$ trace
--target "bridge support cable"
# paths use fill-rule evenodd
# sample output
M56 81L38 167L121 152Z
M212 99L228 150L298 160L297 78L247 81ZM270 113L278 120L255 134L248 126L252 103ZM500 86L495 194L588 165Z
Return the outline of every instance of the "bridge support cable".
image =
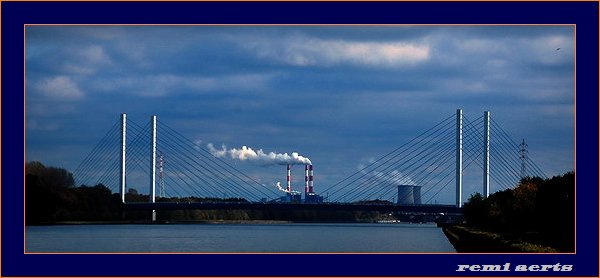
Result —
M140 165L147 165L150 163L150 159L145 147L150 143L150 139L145 135L149 133L148 125L142 128L136 124L132 124L132 126L137 128L137 134L135 144L131 144L137 147L133 150L135 155L133 156L137 163L134 165L137 166L148 176L151 174L147 167L143 167ZM179 187L189 196L198 196L200 193L195 187L188 184L188 187ZM182 194L180 194L179 190L175 190L180 195L177 197L187 197Z
M347 191L354 189L347 186L353 184L369 175L378 170L385 165L389 165L388 163L409 150L413 151L415 145L421 144L426 139L435 134L442 128L451 122L452 116L450 116L439 122L431 128L423 132L397 148L379 158L365 167L361 169L330 187L322 192L334 196L335 196L343 190L346 190L346 193L336 199L340 200L349 192Z
M148 150L149 149L145 147L150 143L150 139L147 135L149 132L149 124L143 127L140 126L133 122L131 122L130 125L132 129L136 132L133 142L131 143L132 147L129 157L131 157L131 162L128 164L134 166L129 169L139 169L146 177L150 175L148 167L143 166L150 164L150 159ZM195 196L193 195L197 193L192 193L185 188L181 188L190 196ZM193 186L188 188L194 191ZM179 190L174 190L177 191L179 194ZM132 172L131 170L128 172Z
M491 156L494 162L495 168L499 172L503 173L504 178L510 181L510 187L514 187L520 181L520 176L514 167L506 156L502 151L495 148L496 147L491 147Z
M184 183L187 187L192 189L196 193L188 195L191 197L193 196L202 197L216 197L226 195L221 186L206 187L214 183L218 183L212 175L207 175L205 177L199 173L205 173L196 167L188 161L182 158L182 153L178 151L168 144L162 144L162 150L170 155L170 167L172 170L167 172L166 176L173 178L173 180L177 185L181 187L181 184L176 182L176 179ZM179 197L185 197L184 195Z
M390 161L393 157L383 162L380 161L396 152L412 144L413 145L417 143L417 140L421 140L421 138L425 136L431 132L436 130L442 125L446 123L453 118L450 116L438 123L432 127L413 138L407 142L388 153L371 163L364 168L343 179L322 192L334 196L340 191L347 188L341 185L346 185L348 180L357 175L362 174L361 176L354 179L356 180L366 176L365 170L373 167L379 163L384 164Z
M251 178L242 172L238 170L220 158L214 156L207 150L179 133L165 124L161 124L174 138L178 138L178 144L185 144L189 150L193 150L200 156L196 161L202 161L209 168L223 177L228 178L232 183L234 179L240 180L239 181L248 188L243 187L238 184L234 186L235 190L239 190L245 194L250 195L254 198L261 198L255 192L260 194L268 198L275 198L279 195L273 189L262 184Z
M494 144L490 146L490 157L491 161L490 163L494 165L494 171L490 171L491 178L504 188L506 189L514 187L518 182L518 172L514 167L515 163L517 163L516 156L516 150L512 150L510 144L505 141L503 137L498 135L500 133L494 125L491 125L491 130L496 134L494 137ZM478 140L482 140L482 135L478 135Z
M495 145L491 147L492 158L497 158L497 162L503 167L504 171L507 175L510 174L511 178L509 179L513 180L513 186L517 184L521 180L519 170L514 165L520 165L518 158L518 150L516 146L512 146L506 141L501 138ZM497 130L493 125L491 130Z
M535 175L542 178L547 179L547 177L545 174L532 159L527 156L525 160L525 163L528 167L529 165L528 169L532 169L534 175Z
M194 161L187 161L184 159L188 152L177 150L171 143L172 141L169 133L164 131L161 133L164 141L161 145L163 151L170 154L171 160L170 167L175 171L169 171L166 175L176 179L172 181L180 180L185 186L178 182L174 183L185 190L189 197L203 197L208 198L212 197L216 198L225 195L226 186L219 186L217 183L216 186L209 187L209 185L216 185L210 182L216 182L217 176L212 173L206 173L206 171L199 169L194 165ZM190 193L186 188L190 189L194 193ZM187 196L179 196L183 198Z
M97 144L93 149L79 165L73 172L75 180L77 185L93 185L88 182L95 177L93 177L98 172L94 172L92 168L96 168L104 165L98 162L100 157L102 159L108 156L104 155L110 153L110 149L115 144L113 144L116 139L117 129L116 125L114 125Z
M506 132L502 127L502 126L492 119L492 128L496 129L498 131L496 131L504 141L506 145L511 146L511 151L514 146L516 152L518 153L518 148L519 144L509 136ZM534 174L542 178L547 178L546 174L532 161L534 160L530 160L531 164L531 169L535 172L532 174ZM518 155L514 158L518 161Z
M260 184L225 162L220 159L215 157L202 147L193 142L166 125L162 124L167 129L169 134L179 140L171 140L178 143L179 146L184 145L183 149L186 149L189 154L189 150L194 150L191 152L197 154L200 156L195 159L197 165L201 161L206 168L210 168L212 172L227 180L232 186L228 186L237 192L242 192L246 195L250 195L257 200L260 198L255 192L259 193L268 198L273 198L276 193ZM250 188L243 187L238 184L234 183L235 178ZM227 169L224 165L230 167L233 171ZM257 187L252 185L253 183L259 186ZM269 192L265 194L264 189Z
M128 172L138 176L143 176L147 177L152 175L147 165L151 164L151 160L147 146L152 142L148 135L150 132L150 124L148 123L143 127L130 120L129 125L132 136L129 137L132 138L127 158L128 164L131 165ZM170 197L178 197L190 196L194 196L199 193L191 186L187 188L182 186L181 188L175 187L169 189L178 196L173 196L169 194L166 195ZM136 174L136 171L141 171L140 175ZM179 190L183 190L185 194L184 194ZM156 150L160 151L160 147ZM189 191L188 188L194 192Z
M192 157L189 150L194 148L194 153L198 151L196 145L191 145L187 144L170 131L165 131L169 144L168 143L169 148L176 153L183 165L186 165L194 169L194 175L201 179L201 176L195 173L201 173L211 180L216 189L218 189L222 195L233 194L228 197L237 197L242 198L248 195L255 199L259 199L261 197L248 189L244 189L236 184L233 180L234 176L233 175L229 175L217 167L207 158L204 159L196 157ZM202 178L204 182L209 183L206 179ZM183 151L179 151L180 148Z
M141 185L144 183L139 177L146 177L151 175L148 167L146 166L150 164L150 157L147 146L150 144L150 138L147 137L150 132L150 124L148 123L143 127L135 122L130 120L129 119L128 124L129 129L128 134L128 148L126 164L129 165L127 175L132 175L138 177L136 180L128 179L128 183L126 186L131 187L131 184L137 183ZM180 196L184 196L177 187L171 190ZM189 197L195 195L184 188Z
M439 175L452 168L452 157L453 157L455 148L453 144L448 144L448 145L435 156L434 155L435 160L430 163L427 167L423 168L421 172L426 174L419 176L418 180L415 181L415 184L420 187L426 189L421 191L421 195L426 196L434 188L433 184L439 177ZM395 192L391 199L402 199L409 196L398 196L398 192ZM445 169L438 171L438 170L442 165L446 165ZM389 190L384 193L384 194L388 194ZM433 173L437 173L436 174L432 176Z
M454 144L449 144L447 149L438 156L439 158L437 163L436 161L436 166L432 169L423 177L421 181L417 182L417 184L421 184L428 187L422 191L423 196L427 195L430 192L441 182L440 176L444 174L451 174L451 170L453 167L453 159L455 152L455 148ZM444 165L443 169L439 168Z
M512 145L500 136L500 140L498 140L496 151L501 154L505 161L510 167L517 177L521 177L520 176L518 169L513 166L516 165L520 165L519 158L519 153L517 145ZM493 126L492 129L496 131L499 130Z
M471 164L477 161L477 156L476 154L472 154L471 151L464 153L468 156L464 158L469 162L467 164L463 166L463 170L468 168ZM441 187L428 199L426 203L428 203L434 198L448 186L455 179L450 179ZM440 180L441 181L447 179L450 174L447 175L447 176ZM472 159L467 159L470 157Z
M453 131L451 127L438 137L439 139L429 146L424 146L427 153L421 156L420 153L414 156L414 160L411 164L404 166L404 164L413 159L406 160L401 164L394 167L396 170L402 166L402 172L396 171L392 173L390 178L388 179L391 184L396 185L401 185L396 182L407 178L413 181L421 177L424 173L429 172L425 166L440 158L440 154L444 151L452 148L452 144L445 138L450 138ZM375 195L380 193L383 191L380 198L384 198L384 196L395 190L395 186L382 186L381 189L366 197L368 199ZM426 183L414 183L414 185L421 186Z
M163 132L161 137L165 141L161 143L160 150L170 154L171 160L170 167L174 171L168 171L166 176L173 178L174 186L171 188L177 188L177 186L185 190L188 196L180 195L177 197L216 197L213 192L217 191L219 196L226 194L218 186L215 190L211 190L210 187L204 187L210 183L207 178L200 174L205 172L195 167L190 167L192 162L186 161L181 157L187 152L182 152L173 147L169 142L171 142L169 135L165 132ZM187 190L188 189L192 190L194 194ZM211 177L211 175L207 175L207 177Z
M466 149L470 154L471 157L477 161L477 165L484 171L484 166L479 162L480 150L483 149L483 133L481 129L479 129L479 124L475 124L467 119L467 124L466 128L469 135L465 137L467 146L472 146ZM511 187L512 182L511 184L510 180L503 176L497 176L496 171L492 171L491 174L492 179L501 187L506 189ZM503 164L494 163L496 169L503 168ZM474 122L479 122L480 117ZM504 172L504 170L500 170L502 171L497 172Z
M514 146L517 147L520 145L512 139L508 134L501 126L501 125L497 123L494 120L494 127L498 129L498 131L503 138L504 138L508 145ZM531 161L532 163L533 168L536 173L533 174L537 175L543 178L547 178L547 177L536 164Z
M468 169L472 163L476 163L479 167L483 169L483 167L478 160L481 155L479 151L483 146L483 136L478 126L473 124L473 122L478 122L482 117L472 122L467 118L465 116L464 133L464 142L466 147L464 148L465 154L465 159L468 163L463 166L463 170ZM449 180L435 192L432 196L427 199L426 203L428 203L447 187L454 179ZM440 182L428 188L427 192L435 188ZM438 181L442 181L449 177L450 173L449 172L446 176Z
M118 175L114 174L118 172L118 160L114 159L102 167L95 170L98 175L97 180L90 185L93 186L101 184L107 187L112 191L118 190Z
M431 201L441 192L449 185L455 180L455 171L451 171L453 172L446 173L448 174L441 179L435 184L435 187L431 187L432 189L434 188L439 188L436 192L431 195L425 203L426 204L430 204ZM438 184L444 181L445 179L446 181L443 186L439 187L438 186Z
M430 193L432 193L428 200L424 204L428 203L442 191L447 187L447 185L454 181L454 177L455 171L453 171L454 167L455 151L455 147L453 144L451 150L445 158L446 163L444 168L436 174L430 183L428 183L428 188L422 192L423 196L427 195ZM443 186L439 186L443 181L447 181ZM434 189L437 189L434 194Z
M434 138L443 137L438 135L440 131L445 127L438 125L439 127L431 132L422 134L422 136L415 137L411 145L405 144L405 147L400 150L396 149L396 153L384 161L376 161L367 167L361 169L362 175L345 184L350 185L356 182L362 181L362 184L367 183L372 183L375 181L381 184L381 176L386 174L389 178L392 174L395 177L401 173L396 169L392 169L392 167L398 167L398 163L409 161L411 160L405 158L411 156L412 159L416 156L413 154ZM341 198L346 198L349 193L360 193L359 189L369 190L363 186L359 185L358 187L354 188L350 191L347 190L345 194L343 194ZM446 125L447 126L451 124L451 119L449 118ZM339 188L334 194L340 191L343 188ZM388 153L387 157L392 153Z
M494 163L494 169L498 169L501 171L492 171L491 173L492 179L498 183L501 187L506 188L510 188L513 184L510 179L505 176L499 176L495 173L502 173L506 172L506 170L510 171L510 168L505 168L506 166L504 163L500 162L498 163ZM475 148L471 148L471 152L479 154L479 150L483 149L483 133L481 129L479 129L479 124L473 124L469 123L469 126L476 130L475 132L472 132L472 136L471 142L468 144L476 147ZM480 168L484 170L483 164L477 163ZM490 156L495 159L497 157L503 159L502 157L495 155ZM491 150L495 151L495 146L498 144L494 144L491 148Z
M443 141L445 136L443 136L451 127L449 124L444 130L444 126L432 133L415 142L415 145L409 147L404 149L378 165L367 171L360 177L347 184L352 184L360 181L360 183L351 190L340 196L340 198L349 198L352 200L359 199L366 194L373 196L381 191L372 192L374 189L365 185L380 185L379 190L389 188L390 184L395 184L400 181L409 178L396 169L403 167L408 164L407 168L414 166L424 154L432 149L438 141ZM400 156L406 152L405 156ZM402 168L404 172L406 169ZM403 177L397 177L401 175Z
M169 140L166 145L169 150L178 161L182 162L177 164L186 169L181 173L191 173L206 184L213 184L213 188L221 195L228 195L228 197L243 197L246 193L240 190L226 175L219 171L209 163L200 159L195 158L191 156L189 150L185 151L191 147L189 146L182 146L178 139L173 137L174 136L167 131L165 131ZM253 197L258 198L255 194Z
M165 133L165 143L162 145L166 153L169 153L171 158L171 163L173 170L170 175L177 177L189 187L195 187L191 184L196 184L196 187L200 187L204 193L196 196L203 197L215 197L215 198L223 196L232 197L242 197L244 194L236 193L230 188L236 188L228 184L225 179L208 169L197 161L190 157L189 153L184 150L180 150L172 144L167 142L172 142L170 135Z
M117 138L118 130L118 122L115 123L105 134L73 172L74 179L77 185L91 185L90 180L94 179L94 182L98 180L93 177L98 173L93 170L105 165L103 162L108 158L107 154L109 154Z
M415 165L421 161L421 167L430 160L424 158L428 155L434 154L444 146L436 143L441 141L443 142L446 137L443 132L442 134L435 136L429 136L428 141L424 143L407 154L406 156L413 154L410 158L406 159L400 158L394 162L391 163L380 171L371 171L372 175L368 176L366 180L359 184L357 188L364 188L366 193L372 192L363 199L368 199L380 193L386 189L393 188L391 185L397 185L402 182L409 183L409 181L413 175L416 168L421 168ZM379 189L374 190L369 188L367 185L375 186L379 185ZM419 150L421 150L418 153L414 154L413 153ZM359 197L354 197L351 199L355 199ZM402 169L402 171L398 171L398 169Z
M450 157L454 149L452 143L444 145L440 145L431 151L433 152L428 156L418 159L423 161L420 164L413 168L406 168L411 170L406 171L405 176L409 177L413 181L413 186L418 186L421 188L426 188L426 190L420 192L423 195L427 194L430 191L429 186L425 186L431 183L431 180L426 180L426 177L430 176L433 167L435 169L439 168L441 159ZM382 198L391 192L395 192L391 198L398 197L394 187L390 187L382 193L380 198ZM451 164L449 160L445 162ZM399 196L402 197L409 197L408 196ZM397 177L394 177L395 180ZM409 194L408 192L405 194Z
M113 168L115 168L118 164L118 160L114 157L103 158L99 158L98 162L95 163L86 169L85 171L91 173L87 179L81 179L82 181L79 185L84 185L87 183L88 186L92 186L102 184L106 186L112 190L117 189L117 183L109 183L106 181L107 179L118 178L118 176L114 175L108 175L111 173L115 173ZM117 151L113 148L112 152Z

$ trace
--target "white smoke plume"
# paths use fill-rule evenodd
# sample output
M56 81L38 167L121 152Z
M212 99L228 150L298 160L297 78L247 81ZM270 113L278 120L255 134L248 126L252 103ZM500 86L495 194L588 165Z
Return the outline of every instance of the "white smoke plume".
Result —
M285 192L288 192L288 190L284 188L281 187L281 183L280 182L276 182L275 186L279 189L278 190Z
M377 182L389 185L395 185L393 186L402 185L411 185L416 186L417 184L408 176L397 170L390 171L386 173L375 171L369 173L366 170L367 166L360 163L357 167L361 173L368 174L367 179L376 181Z
M282 187L281 188L281 183L279 182L275 182L277 183L273 186L277 187L278 190L288 193L290 193L287 189ZM292 190L292 192L291 193L296 194L301 194L301 192Z
M265 165L284 165L288 164L295 165L313 165L309 158L300 155L296 152L292 152L290 156L288 153L281 154L272 152L266 153L261 149L256 150L256 151L249 147L243 146L239 149L233 148L228 150L225 145L222 145L221 149L216 149L212 143L208 143L207 146L212 155L216 157L228 157L235 160L248 161L256 162Z
M394 170L387 173L377 172L375 172L372 174L378 182L379 181L393 185L416 185L416 184L411 178L396 170Z

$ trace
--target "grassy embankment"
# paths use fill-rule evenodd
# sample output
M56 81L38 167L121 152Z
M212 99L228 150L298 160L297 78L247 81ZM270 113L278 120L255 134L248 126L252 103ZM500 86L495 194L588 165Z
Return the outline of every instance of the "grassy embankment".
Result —
M538 253L555 253L561 251L554 248L529 242L514 234L508 233L504 233L492 232L462 225L450 225L442 228L444 233L458 252L465 253Z

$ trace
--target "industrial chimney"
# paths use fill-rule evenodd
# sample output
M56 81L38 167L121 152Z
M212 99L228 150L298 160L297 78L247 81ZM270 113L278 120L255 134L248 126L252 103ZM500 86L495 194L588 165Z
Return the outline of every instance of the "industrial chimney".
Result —
M291 192L291 168L290 164L287 164L287 190L290 194Z
M308 192L309 194L309 166L307 165L305 165L305 196L306 196Z
M308 168L309 166L309 191L307 192L311 193L314 193L314 182L313 169L313 165L309 165Z

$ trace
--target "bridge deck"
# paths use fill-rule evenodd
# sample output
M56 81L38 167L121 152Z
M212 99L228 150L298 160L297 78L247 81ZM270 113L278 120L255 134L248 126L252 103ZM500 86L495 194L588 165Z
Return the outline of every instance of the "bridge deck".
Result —
M175 203L169 202L162 202L158 203L128 203L124 204L125 208L129 210L190 210L194 209L203 210L233 210L237 209L276 210L296 210L300 209L309 210L327 210L350 211L370 211L393 212L409 212L432 213L441 213L462 214L462 209L452 205L384 205L364 204L332 203L309 204L301 203L252 203L248 202L230 203L224 203L182 202Z

